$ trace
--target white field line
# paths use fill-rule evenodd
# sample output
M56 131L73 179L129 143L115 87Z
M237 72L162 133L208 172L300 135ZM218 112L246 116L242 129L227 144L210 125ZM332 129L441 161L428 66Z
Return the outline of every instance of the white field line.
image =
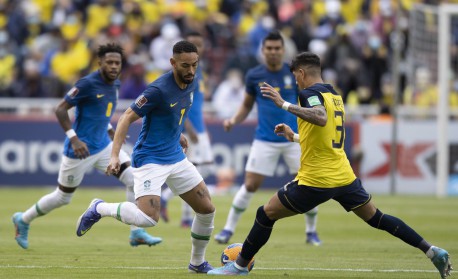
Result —
M140 267L122 266L102 267L80 266L49 266L27 265L0 265L0 269L60 269L115 269L138 270L180 270L185 268L167 267ZM386 270L368 269L354 269L324 268L306 268L308 267L300 268L272 268L256 267L255 270L273 270L271 271L280 270L305 271L331 271L354 272L367 272L390 273L402 272L409 273L429 273L438 272L435 270L423 270L401 269L390 269Z

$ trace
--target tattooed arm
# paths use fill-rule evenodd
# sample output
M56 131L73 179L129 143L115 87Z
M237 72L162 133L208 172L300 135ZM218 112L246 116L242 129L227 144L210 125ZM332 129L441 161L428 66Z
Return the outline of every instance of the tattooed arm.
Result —
M287 111L288 111L300 118L308 122L322 127L326 125L327 121L327 115L324 106L317 106L310 108L306 108L291 104L288 108Z
M294 105L284 101L279 93L273 87L266 83L260 88L262 93L263 93L263 97L266 97L272 100L277 106L286 110L300 118L310 123L320 126L325 126L327 122L327 114L324 106L316 106L311 108L307 108L296 105Z

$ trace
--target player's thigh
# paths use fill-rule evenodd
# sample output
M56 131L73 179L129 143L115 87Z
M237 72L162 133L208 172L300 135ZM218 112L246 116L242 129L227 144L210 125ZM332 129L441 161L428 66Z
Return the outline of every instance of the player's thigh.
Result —
M166 183L175 195L178 195L184 199L193 209L195 211L199 213L209 213L214 211L214 210L207 187L196 167L185 158L185 159L176 164L176 167L171 175L167 178Z
M292 211L298 214L302 214L309 211L314 208L320 204L325 202L332 198L334 194L334 190L330 189L307 186L298 184L298 180L293 180L282 187L278 190L277 195L282 204L287 208Z
M186 158L181 161L173 165L173 169L172 171L165 181L172 192L176 195L180 195L185 193L196 187L203 179L199 172L197 170L195 166Z
M138 168L132 168L132 173L134 177L134 191L136 200L141 197L146 196L154 196L161 197L161 187L165 182L167 178L173 171L173 165L146 164Z
M371 195L364 189L359 178L357 178L349 185L335 188L337 192L333 198L343 206L346 211L354 211L359 217L363 218L371 214L371 206L364 206L370 203L371 199Z
M284 147L283 148L283 157L289 169L290 174L295 174L298 172L300 165L300 160L301 152L300 145L296 143L286 143Z
M105 172L107 168L111 158L111 155L113 143L111 142L107 147L100 152L99 153L98 159L95 164L94 167L103 172ZM119 155L120 163L123 164L127 162L130 162L130 158L128 154L123 150L121 148Z
M62 158L58 176L58 183L65 187L71 188L75 188L79 186L86 172L93 167L94 164L97 159L97 154L96 154L83 159L70 158L63 155Z
M277 144L258 140L254 140L251 147L249 156L246 164L245 171L260 174L266 176L273 176L275 170L277 166L280 157L281 151Z

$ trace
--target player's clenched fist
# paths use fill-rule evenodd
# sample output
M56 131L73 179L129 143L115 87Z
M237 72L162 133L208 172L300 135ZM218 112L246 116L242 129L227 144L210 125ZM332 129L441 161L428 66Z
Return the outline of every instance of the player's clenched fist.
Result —
M112 174L116 175L120 170L120 162L119 157L111 157L109 164L105 173L108 175L112 175Z
M227 132L231 130L235 123L234 122L232 119L226 119L226 121L225 119L223 123L224 129Z
M90 155L89 150L86 144L80 140L79 140L77 136L70 138L70 140L71 144L74 151L75 156L80 159L84 159L88 157Z

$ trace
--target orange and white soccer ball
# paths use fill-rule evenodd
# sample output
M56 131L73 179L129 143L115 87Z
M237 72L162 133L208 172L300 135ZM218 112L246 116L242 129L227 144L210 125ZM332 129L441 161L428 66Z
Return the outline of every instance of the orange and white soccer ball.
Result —
M233 243L226 247L222 253L221 258L221 265L223 266L227 264L228 263L236 261L237 257L241 250L243 245L242 243ZM255 261L254 257L247 266L249 271L251 271L254 265Z

